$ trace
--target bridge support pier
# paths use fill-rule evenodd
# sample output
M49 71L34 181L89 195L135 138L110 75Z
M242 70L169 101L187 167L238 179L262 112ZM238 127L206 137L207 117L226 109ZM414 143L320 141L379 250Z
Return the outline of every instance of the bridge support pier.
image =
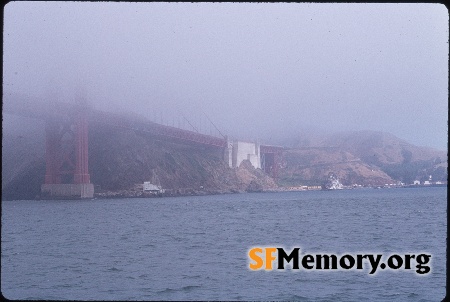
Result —
M93 198L94 192L94 188L93 184L43 184L41 187L41 198L46 199L86 199Z

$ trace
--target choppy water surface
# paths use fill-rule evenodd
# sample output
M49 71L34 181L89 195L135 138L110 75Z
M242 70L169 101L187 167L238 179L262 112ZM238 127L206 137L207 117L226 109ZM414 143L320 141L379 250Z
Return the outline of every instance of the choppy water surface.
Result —
M286 300L317 301L440 301L445 296L446 188L400 189L298 192L145 199L130 199L71 201L2 201L1 289L4 296L11 299L131 300ZM289 250L295 246L301 247L301 253L347 253L370 252L385 254L428 252L432 254L431 273L418 276L414 270L382 271L370 276L367 271L314 271L296 270L250 271L247 251L253 246L282 246Z

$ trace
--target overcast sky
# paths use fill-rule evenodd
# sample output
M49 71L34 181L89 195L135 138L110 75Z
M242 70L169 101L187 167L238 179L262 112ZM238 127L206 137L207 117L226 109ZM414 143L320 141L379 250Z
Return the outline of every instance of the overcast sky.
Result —
M448 86L448 11L442 4L357 4L271 3L267 4L213 3L147 3L11 2L4 8L4 41L3 82L4 92L18 92L41 98L57 98L62 101L73 101L77 89L83 90L96 108L133 111L157 121L186 127L183 115L204 132L212 131L203 111L225 135L244 139L272 139L276 136L296 135L299 130L319 128L329 131L344 130L373 130L389 132L414 144L447 150Z

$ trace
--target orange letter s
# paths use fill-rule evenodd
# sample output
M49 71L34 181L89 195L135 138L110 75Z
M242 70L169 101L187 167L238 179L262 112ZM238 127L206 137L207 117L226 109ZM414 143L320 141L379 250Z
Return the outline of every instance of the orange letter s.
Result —
M258 253L262 253L262 249L260 248L254 248L250 250L248 254L251 260L255 261L255 263L250 263L249 267L251 268L249 269L255 270L260 269L263 265L263 261L261 257L256 254Z

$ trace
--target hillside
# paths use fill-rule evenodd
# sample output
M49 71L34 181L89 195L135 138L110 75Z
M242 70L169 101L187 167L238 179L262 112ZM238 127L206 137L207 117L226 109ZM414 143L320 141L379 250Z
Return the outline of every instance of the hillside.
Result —
M36 163L44 161L45 153L45 145L44 122L37 120L5 114L3 114L2 129L2 190L4 189L5 185L13 180L17 175Z
M391 177L374 165L370 165L348 152L335 148L318 147L316 148L298 148L285 151L283 167L280 172L280 183L290 186L309 185L322 185L327 179L329 174L332 173L336 175L342 184L348 186L356 184L364 186L377 186L396 183Z
M352 132L343 132L324 135L305 135L300 138L288 140L284 143L298 149L309 149L309 154L313 153L317 157L326 157L331 164L333 157L326 153L319 151L323 148L333 149L337 152L346 152L356 158L360 159L360 163L375 171L380 170L387 175L380 174L376 177L386 178L386 175L392 179L401 181L405 183L411 183L415 180L422 180L427 179L431 175L433 180L438 181L447 181L447 152L425 147L418 147L398 138L391 134L387 133L372 131L356 131ZM341 162L338 160L333 162L335 163L341 166ZM336 170L340 170L337 165ZM347 170L352 168L347 166Z
M92 133L90 153L91 180L102 190L129 190L135 185L154 179L158 179L160 185L171 192L186 191L197 193L222 193L254 190L248 186L253 182L257 183L260 190L269 190L277 187L273 181L268 176L253 169L244 164L238 169L230 169L221 158L222 154L220 150L210 150L202 148L178 144L174 142L162 141L148 135L131 131L112 132L107 129L95 129Z

